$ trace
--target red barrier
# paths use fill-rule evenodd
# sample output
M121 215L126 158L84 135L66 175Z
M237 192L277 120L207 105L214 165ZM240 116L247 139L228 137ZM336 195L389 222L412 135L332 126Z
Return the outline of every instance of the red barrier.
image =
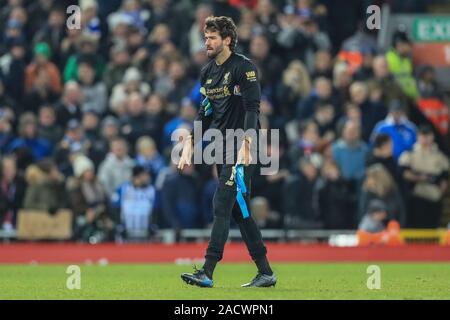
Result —
M174 245L152 244L126 244L122 245L110 244L89 245L84 244L20 243L18 244L6 244L0 245L0 263L12 264L44 263L84 263L89 262L96 263L102 260L112 263L172 263L179 259L202 259L207 244L184 244ZM397 247L332 247L325 245L277 244L267 244L269 258L274 262L344 262L387 261L395 262L410 261L450 261L450 246L424 245L409 245ZM244 244L238 243L227 244L225 249L224 262L249 262L250 258Z

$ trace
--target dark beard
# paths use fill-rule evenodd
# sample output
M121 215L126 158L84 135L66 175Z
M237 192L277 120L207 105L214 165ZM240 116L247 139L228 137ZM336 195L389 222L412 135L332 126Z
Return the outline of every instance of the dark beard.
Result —
M208 55L208 50L207 53L208 58L213 59L215 59L223 50L223 45L221 46L214 51L211 55Z

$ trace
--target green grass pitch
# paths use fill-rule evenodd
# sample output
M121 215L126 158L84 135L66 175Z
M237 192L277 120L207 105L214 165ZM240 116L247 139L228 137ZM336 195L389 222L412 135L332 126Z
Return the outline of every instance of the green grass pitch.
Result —
M214 278L215 288L206 289L189 286L181 281L180 273L193 270L189 265L162 264L112 265L101 266L97 265L81 265L81 290L69 290L66 286L67 279L70 275L66 273L67 265L0 265L0 300L7 299L187 299L265 299L269 300L278 299L450 299L450 263L350 263L294 264L282 263L274 264L273 268L278 276L278 282L275 288L240 288L241 284L250 280L255 274L254 265L249 264L221 264L217 267ZM373 264L379 265L381 272L381 290L368 290L367 279L371 276L367 272L367 267Z

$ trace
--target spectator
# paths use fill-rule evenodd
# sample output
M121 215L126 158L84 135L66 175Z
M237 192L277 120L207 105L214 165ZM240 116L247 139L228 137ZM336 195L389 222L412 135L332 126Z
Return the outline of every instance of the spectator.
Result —
M109 93L112 92L114 86L120 83L122 80L126 71L130 66L130 56L125 45L123 44L117 44L110 49L111 55L110 61L106 67L106 69L103 75L103 82L106 86Z
M386 133L391 137L393 144L393 156L397 162L403 152L411 150L416 140L416 127L413 123L409 121L405 113L404 107L399 100L393 100L389 105L389 113L385 120L379 122L374 129L371 136L371 141L373 142L376 136L381 133Z
M26 190L24 202L24 208L34 210L42 210L52 214L56 213L60 209L68 208L67 195L65 191L64 178L58 170L56 165L52 161L44 160L31 165L27 168L25 175L28 186Z
M352 229L354 226L354 215L353 217L355 197L352 189L349 189L349 185L342 177L336 162L329 160L324 162L320 178L317 185L318 199L318 207L320 212L319 216L323 219L324 224L324 228L334 230Z
M65 84L64 89L63 95L60 101L56 107L57 123L64 127L66 127L69 120L74 119L81 121L82 112L81 111L81 107L82 97L80 87L76 81L70 81Z
M371 201L377 199L382 201L386 204L387 218L389 220L395 220L400 223L400 226L405 227L406 215L402 198L399 190L394 180L387 170L381 164L375 164L367 169L366 177L360 199L359 208L358 221L361 221L366 212Z
M77 41L76 46L77 51L70 56L67 61L64 70L63 74L64 82L68 82L72 80L78 80L78 64L81 59L92 59L95 70L95 76L100 79L102 78L105 66L105 63L100 55L97 54L98 48L98 38L95 36L87 34L83 34Z
M298 168L298 159L305 156L310 156L314 158L320 159L321 158L318 152L318 147L320 138L317 124L311 120L307 120L299 124L298 130L300 134L300 138L296 142L292 144L289 151L289 155L290 163L294 165L291 171L296 171Z
M120 185L120 186L114 194L112 198L113 206L119 209L120 213L120 224L118 230L120 237L131 238L147 238L154 229L152 225L152 218L153 208L155 204L155 190L154 186L150 184L150 176L142 166L136 165L132 170L132 179Z
M66 177L73 175L72 164L72 159L75 154L79 153L84 154L88 154L91 143L86 139L85 134L80 122L75 119L71 119L68 123L65 133L62 139L57 146L54 153L53 157L57 163L59 169Z
M332 103L336 101L332 96L332 85L330 80L324 77L320 77L315 80L314 88L309 97L306 97L298 106L297 113L298 119L306 119L311 117L314 113L315 109L315 105L319 102L328 102Z
M50 58L52 53L49 45L45 42L41 42L36 44L34 48L34 61L29 65L27 67L25 71L25 91L30 92L33 88L38 80L41 73L45 73L49 76L48 83L49 89L56 94L60 93L62 89L60 73L57 67L54 63L50 62Z
M280 227L281 221L279 213L271 211L269 202L266 198L262 197L254 197L251 201L250 205L253 219L254 218L256 223L259 228L266 229L275 229Z
M276 91L276 101L279 106L276 110L276 112L286 118L285 122L295 117L297 102L306 98L311 94L311 79L305 66L300 60L293 60L283 72L281 81Z
M147 119L144 108L144 100L142 96L137 92L132 92L128 97L126 101L126 112L121 119L122 125L121 131L122 135L126 138L129 145L134 146L138 138L146 134L147 130Z
M161 193L162 199L162 208L164 221L163 225L174 229L177 233L183 229L196 228L200 227L200 204L199 200L200 196L200 189L199 180L193 166L186 166L181 172L177 172L171 175L166 178Z
M107 106L107 89L104 83L100 82L96 77L94 67L94 61L88 58L81 58L78 62L78 76L80 84L81 94L82 92L83 100L82 111L84 112L88 109L93 110L100 115L106 112Z
M432 129L428 126L421 126L419 131L417 143L414 144L413 150L403 153L400 158L399 163L403 171L403 177L409 185L408 212L408 226L414 228L435 228L440 227L442 211L442 198L448 186L448 182L449 160L438 148L434 141L434 135Z
M96 143L100 138L100 134L99 125L100 120L99 116L94 109L87 109L83 114L81 125L83 129L86 139L89 141L90 147Z
M390 71L394 76L401 87L405 95L412 99L416 99L418 96L417 85L413 73L413 64L411 55L412 53L412 46L411 41L406 33L402 31L396 31L393 36L392 41L392 48L387 52L386 57Z
M42 139L38 137L37 124L36 118L33 114L29 113L25 113L20 117L19 126L19 137L15 138L10 144L7 148L6 153L18 153L25 156L27 154L31 155L31 161L38 161L50 155L52 148L51 144L46 140Z
M191 55L200 50L204 50L204 39L203 28L207 17L213 15L212 9L209 5L205 4L200 4L195 11L195 20L190 29L188 37L189 37L189 48Z
M318 175L318 169L310 157L303 157L298 162L298 173L294 174L287 178L285 185L283 189L284 217L284 226L291 228L302 229L318 229L322 228L322 221L320 221L318 210L314 201L315 195L315 187Z
M93 161L96 169L104 159L107 153L108 155L109 147L113 139L117 138L119 135L119 123L117 119L112 116L108 116L103 119L101 123L100 134L99 138L92 142L92 145L89 152L89 158Z
M379 55L374 58L373 63L373 73L374 77L369 80L368 81L370 87L378 86L383 94L382 98L385 106L388 106L392 100L400 100L403 105L405 105L408 103L407 99L402 90L391 73L390 74L388 63L385 56Z
M336 162L347 187L347 192L349 197L348 210L348 214L353 217L352 221L352 228L356 227L357 199L360 193L361 187L365 174L365 160L369 151L367 145L360 139L360 128L359 124L349 121L345 123L342 132L341 139L337 140L332 146L332 159Z
M0 71L3 76L2 81L4 85L4 91L7 92L10 97L15 100L16 103L21 101L23 97L25 90L24 86L25 82L25 72L26 64L25 60L26 56L26 45L25 40L20 38L13 41L9 51L0 57Z
M0 210L0 225L3 230L14 230L16 226L17 215L18 211L22 206L26 187L25 180L17 172L16 161L15 157L7 156L2 159L1 174Z
M136 153L137 155L135 160L136 164L140 165L146 169L153 181L155 181L160 171L166 166L164 158L160 155L156 147L155 141L151 138L147 136L141 136L136 143Z
M63 132L60 126L57 124L55 111L53 107L49 105L44 105L39 109L38 130L38 135L39 137L48 141L53 145L55 145L59 142L63 135Z
M33 44L44 42L48 44L52 53L52 60L60 70L62 66L60 47L61 49L61 43L66 35L65 31L65 12L62 8L58 7L52 7L48 15L47 21L37 26L37 28L32 30L37 30L37 31L33 38Z
M270 43L266 36L262 35L256 35L251 38L250 43L250 53L249 57L256 66L260 77L261 88L263 92L268 91L270 92L278 81L280 77L281 73L283 67L282 62L278 57L270 53L271 49Z
M360 139L360 128L359 124L349 121L344 126L341 138L334 143L332 147L334 161L336 161L344 179L350 180L354 180L357 182L361 182L365 174L365 160L368 153L368 146Z
M357 229L372 233L377 233L382 231L386 229L385 225L385 221L387 218L387 210L385 205L383 201L379 200L372 200L369 204L365 214L362 219Z
M373 148L371 152L368 156L366 160L366 168L376 164L381 164L390 174L395 181L400 182L401 180L399 169L397 162L393 156L393 146L391 137L387 134L383 133L379 133L374 139Z
M132 159L128 155L128 149L126 141L122 138L114 138L110 144L110 150L105 159L100 165L98 175L99 179L107 193L108 197L111 197L118 187L127 181L130 180L134 163Z
M126 71L121 83L114 86L110 100L110 107L112 111L116 113L119 117L123 116L126 112L126 106L127 98L129 94L136 91L140 93L142 97L147 97L150 93L150 86L146 83L142 81L142 77L140 71L134 67L130 67Z
M107 197L102 185L98 181L94 169L94 164L90 159L83 155L78 155L74 158L73 165L74 177L68 180L67 187L70 202L70 206L74 215L74 234L73 238L77 240L93 242L105 239L111 239L113 227L113 221L108 214Z
M387 111L384 105L380 104L376 104L369 100L369 94L368 87L365 83L361 82L354 82L350 87L351 102L358 106L361 112L361 119L362 137L365 142L368 142L371 134L374 128L377 123L385 118L387 114Z
M1 153L5 153L8 147L12 140L14 140L14 136L11 123L5 111L4 110L0 110L0 151Z

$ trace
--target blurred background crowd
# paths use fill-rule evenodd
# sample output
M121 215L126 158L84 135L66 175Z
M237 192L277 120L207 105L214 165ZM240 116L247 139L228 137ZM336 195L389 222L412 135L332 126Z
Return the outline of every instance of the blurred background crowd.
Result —
M258 67L262 90L260 120L263 128L281 130L280 148L266 147L269 154L280 157L280 169L275 175L255 177L252 187L251 211L261 228L326 229L356 229L379 230L387 220L397 220L402 227L435 228L443 225L443 200L447 192L449 163L448 130L448 87L440 85L433 67L413 64L411 36L401 28L394 32L388 50L381 50L376 40L377 31L366 29L366 6L389 4L393 13L426 13L435 1L415 0L301 0L295 1L273 0L174 1L166 0L2 0L0 8L0 149L1 156L0 229L15 229L19 209L40 210L53 214L63 207L73 211L73 240L88 241L94 234L107 241L136 236L150 237L161 228L185 229L209 227L212 221L212 199L217 182L214 167L203 165L187 167L180 173L170 161L171 133L179 127L190 128L200 105L198 74L207 61L202 30L205 18L211 15L232 16L238 27L238 52L247 55ZM74 3L81 8L81 29L68 29L66 8ZM440 118L428 117L421 104L430 109L440 106Z

